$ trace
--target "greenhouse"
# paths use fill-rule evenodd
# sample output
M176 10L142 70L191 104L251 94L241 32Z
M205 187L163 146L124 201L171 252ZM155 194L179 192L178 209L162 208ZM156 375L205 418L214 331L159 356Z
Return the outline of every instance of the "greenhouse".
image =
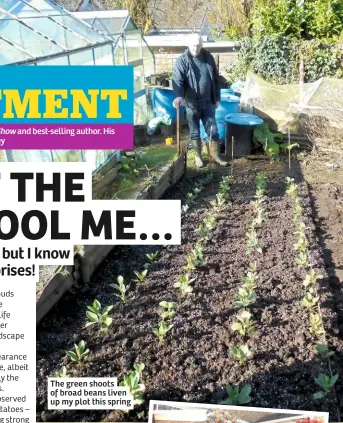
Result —
M145 124L148 118L147 93L145 86L145 79L153 74L155 69L154 56L144 39L140 31L131 18L127 10L70 12L51 0L2 0L0 7L0 65L35 65L39 66L54 65L71 65L129 65L134 67L134 92L135 98L134 113L134 121L135 125ZM7 151L0 160L21 161L91 161L94 170L103 164L114 152L110 151L68 151L62 150L48 151Z

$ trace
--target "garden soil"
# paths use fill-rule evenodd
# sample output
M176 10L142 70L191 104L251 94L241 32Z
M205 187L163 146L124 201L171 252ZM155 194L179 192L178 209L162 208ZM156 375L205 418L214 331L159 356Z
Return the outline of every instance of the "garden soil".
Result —
M319 390L313 379L321 373L329 374L328 364L317 361L315 350L317 341L309 332L308 313L298 305L305 292L302 283L304 275L295 265L293 246L295 240L291 198L286 197L284 180L287 173L281 163L270 163L264 160L237 160L234 167L234 181L230 193L230 200L219 217L218 224L209 241L205 253L205 264L194 270L194 291L190 297L182 298L173 285L180 275L185 264L185 255L199 239L195 230L210 211L210 202L218 191L219 175L207 185L196 205L182 220L182 245L164 247L144 246L122 246L113 250L89 284L80 287L69 294L46 316L37 329L37 421L147 421L149 399L209 403L216 404L225 399L225 385L252 384L252 397L251 406L300 410L330 411L330 421L339 421L339 413L343 414L343 395L342 378L337 384L336 389L320 402L313 400L313 394ZM65 352L82 339L86 341L92 355L91 361L80 368L69 363L68 370L70 376L89 377L117 377L120 381L132 368L134 363L144 363L143 382L146 386L145 403L129 412L89 410L85 411L66 410L58 412L47 410L46 379L68 362ZM340 319L335 288L325 270L325 257L314 221L316 217L307 184L303 179L300 167L296 167L294 173L300 185L300 193L304 207L304 219L310 244L310 259L312 267L325 276L318 284L321 306L328 343L337 351L331 363L332 373L342 372L342 349ZM257 262L259 277L256 290L257 297L251 308L256 331L244 340L253 353L253 358L243 365L239 365L229 352L230 345L241 345L242 339L232 332L230 328L240 310L234 305L237 289L252 262ZM255 190L255 176L258 171L264 171L268 178L266 207L267 217L258 233L263 253L246 254L246 230L253 217L251 206ZM113 326L107 335L99 334L94 327L85 329L87 307L97 298L103 306L113 304ZM153 334L151 328L159 326L158 305L163 300L177 302L174 326L161 344ZM191 173L168 194L166 198L184 199L201 175ZM132 282L127 304L120 303L110 286L121 274L126 283ZM137 285L131 281L146 261L146 253L159 251L158 259L149 269L147 280ZM230 171L222 168L221 173Z

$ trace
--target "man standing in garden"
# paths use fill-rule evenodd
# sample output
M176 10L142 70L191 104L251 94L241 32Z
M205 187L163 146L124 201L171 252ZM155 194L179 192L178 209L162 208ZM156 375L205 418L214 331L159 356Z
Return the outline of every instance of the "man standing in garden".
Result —
M203 163L201 155L200 120L202 120L205 129L208 136L211 140L210 148L212 159L217 163L224 166L229 163L219 158L219 136L215 118L215 110L219 105L220 97L219 74L213 57L208 51L203 48L201 36L194 33L187 36L187 49L178 59L174 68L173 87L176 98L174 101L174 107L180 107L182 101L185 106L189 128L191 141L194 147L196 167L203 167Z

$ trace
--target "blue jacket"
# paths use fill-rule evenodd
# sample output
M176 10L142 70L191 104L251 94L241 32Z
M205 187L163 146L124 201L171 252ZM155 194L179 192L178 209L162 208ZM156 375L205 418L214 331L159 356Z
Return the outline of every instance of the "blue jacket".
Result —
M173 84L173 89L176 97L182 97L186 106L194 108L197 108L197 95L198 85L196 80L193 60L188 48L178 59L174 67ZM220 100L220 93L219 74L213 57L211 53L204 49L202 49L202 53L208 68L212 86L211 100L213 104Z

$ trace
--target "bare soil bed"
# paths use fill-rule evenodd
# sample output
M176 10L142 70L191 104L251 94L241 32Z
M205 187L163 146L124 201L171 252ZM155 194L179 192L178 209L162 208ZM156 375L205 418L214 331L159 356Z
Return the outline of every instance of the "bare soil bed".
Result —
M234 180L230 193L230 201L219 217L218 224L205 250L205 263L194 271L194 290L192 295L184 299L173 286L185 265L185 254L199 240L195 230L209 212L210 202L218 191L219 176L207 185L196 205L182 220L182 246L157 247L147 246L118 247L105 261L89 285L65 297L37 328L37 421L147 421L149 399L193 402L216 403L225 397L225 386L250 383L252 387L252 406L284 409L330 411L330 421L339 421L339 413L343 414L343 381L341 376L334 391L321 401L314 401L313 394L319 390L313 379L321 373L328 373L327 366L315 360L317 339L309 333L308 313L298 305L305 293L302 283L304 275L294 263L293 245L295 241L291 201L285 194L285 171L283 165L254 160L235 163ZM146 386L145 403L129 413L114 411L73 411L55 412L46 410L46 378L54 374L67 359L65 351L73 349L74 341L86 340L93 359L80 369L72 365L67 368L71 376L118 377L119 381L131 370L134 363L144 363L143 382ZM308 228L307 235L310 245L310 261L313 268L325 276L319 283L320 302L328 343L337 352L332 360L332 372L343 374L343 357L339 316L335 291L325 270L324 254L316 233L312 204L307 185L300 172L296 173L304 208L304 220ZM239 311L235 305L236 293L249 266L256 260L260 277L256 289L257 298L251 309L256 332L245 339L254 357L242 366L229 353L230 345L240 345L241 339L229 329ZM265 222L258 232L264 254L255 253L247 256L245 232L252 217L251 202L255 193L255 176L258 171L264 171L268 178L265 207L268 214ZM114 283L118 275L123 275L127 284L146 261L145 254L159 250L158 260L149 269L147 280L138 285L132 284L128 302L122 305L108 285ZM107 335L99 335L93 327L85 329L87 306L97 299L104 305L114 304L113 325ZM157 313L159 302L164 300L177 302L177 306L173 329L167 335L163 344L152 334L152 328L158 325L159 317ZM184 199L198 179L199 175L183 180L167 197Z

